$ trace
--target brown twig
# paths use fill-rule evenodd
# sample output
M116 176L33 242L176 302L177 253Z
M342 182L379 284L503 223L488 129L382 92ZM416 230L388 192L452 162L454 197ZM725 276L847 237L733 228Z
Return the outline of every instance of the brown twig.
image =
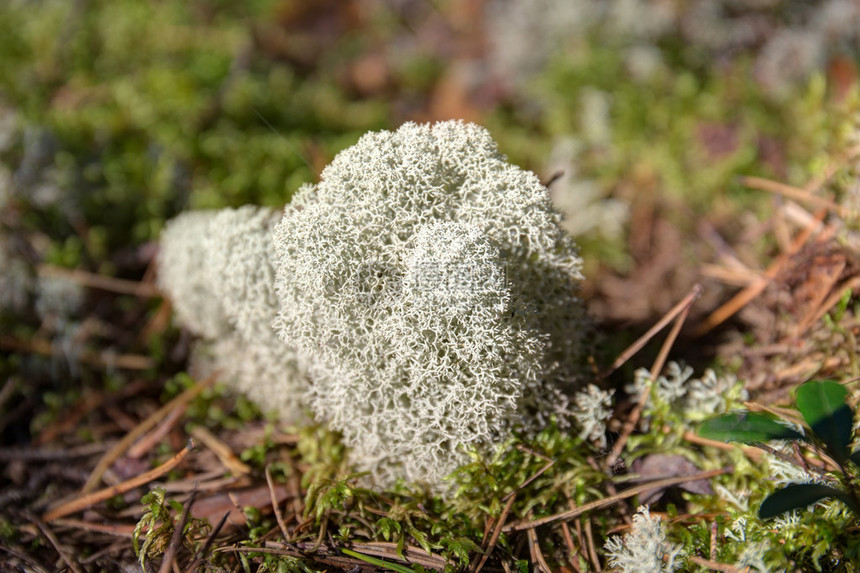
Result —
M654 336L686 309L688 310L693 303L701 294L703 290L701 285L695 284L689 293L678 303L671 309L653 326L644 334L620 354L609 368L600 377L605 378L610 374L616 370L634 355L642 349Z
M218 438L203 426L199 425L195 425L190 431L190 435L203 445L213 451L223 465L227 469L235 476L247 475L251 473L251 468L239 459L228 445Z
M285 540L289 540L290 537L285 523L275 491L274 484L271 474L270 467L268 464L265 469L265 475L269 490L273 509L278 525Z
M106 352L99 353L88 351L83 351L75 357L81 363L100 368L106 368L110 367L128 370L147 370L154 366L152 359L146 356L127 354L114 354ZM0 336L0 348L14 351L27 352L49 356L63 356L62 351L54 347L51 341L41 338L32 338L25 342L10 336Z
M163 296L153 284L114 278L77 269L70 269L44 264L38 266L37 272L41 276L63 278L86 287L98 289L121 294L126 294L144 298L153 298Z
M515 495L510 497L498 518L493 528L492 533L482 546L483 554L478 562L473 562L473 566L469 568L471 573L479 573L489 558L499 538L516 497Z
M115 485L77 498L48 511L42 518L44 522L50 522L58 518L80 511L100 502L134 489L158 478L176 467L195 447L194 442L189 442L182 450L162 465L133 478Z
M633 409L629 414L618 437L604 463L604 468L610 468L621 455L628 439L636 428L649 397L652 385L657 383L658 377L667 359L673 345L689 313L690 308L701 291L700 285L695 285L693 289L682 302L683 306L678 307L677 317L673 326L666 338L651 369L652 384L646 386Z
M766 287L782 270L789 262L792 255L798 252L803 245L809 240L827 212L823 210L815 215L814 224L809 225L798 234L793 241L791 250L780 254L767 268L762 276L757 281L743 289L728 301L714 311L699 325L694 334L698 337L703 336L732 316L763 292Z
M530 521L520 521L503 527L502 531L507 533L526 530L561 521L566 521L587 512L609 506L626 499L652 489L665 488L687 482L707 479L733 471L732 466L685 476L681 476L654 481L630 488L615 495L579 506L575 509Z
M78 565L66 552L61 546L58 539L54 533L44 522L34 515L28 515L28 519L33 523L34 523L50 542L68 568L74 573L83 573L83 571Z
M832 200L814 194L811 190L798 188L787 184L755 176L740 177L740 182L750 188L777 194L792 199L805 203L813 207L821 209L825 209L844 218L850 213Z
M134 442L157 424L173 410L186 404L200 394L214 382L216 374L213 374L183 392L139 424L135 429L130 432L123 438L108 452L101 458L82 489L82 493L87 493L94 490L105 472Z

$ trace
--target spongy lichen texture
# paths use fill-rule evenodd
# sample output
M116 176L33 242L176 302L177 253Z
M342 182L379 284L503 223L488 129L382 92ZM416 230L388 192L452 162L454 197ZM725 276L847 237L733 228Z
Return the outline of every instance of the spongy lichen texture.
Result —
M359 469L369 470L378 483L388 486L398 477L444 490L444 476L468 460L467 449L485 450L515 427L531 433L544 427L553 415L562 425L568 421L567 392L581 380L584 341L590 332L577 292L581 261L571 240L560 227L560 216L553 208L547 191L534 174L507 163L487 131L475 125L452 121L430 125L406 124L396 131L371 133L337 156L323 172L319 183L299 189L274 232L276 288L281 307L275 324L282 340L312 366L308 403L315 415L343 434Z
M277 313L278 303L274 290L273 247L270 235L279 215L274 210L253 206L245 206L238 209L187 212L172 220L162 234L159 258L159 286L171 299L180 323L202 339L195 348L195 361L202 371L216 371L236 389L267 410L275 411L282 419L294 421L301 417L305 384L303 369L294 350L280 340L271 325Z

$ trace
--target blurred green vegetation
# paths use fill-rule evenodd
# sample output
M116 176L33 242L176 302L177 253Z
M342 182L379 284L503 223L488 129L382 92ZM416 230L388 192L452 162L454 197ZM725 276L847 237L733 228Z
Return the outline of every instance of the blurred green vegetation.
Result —
M117 2L39 2L38 17L28 3L7 3L0 11L0 33L6 39L0 47L0 101L21 113L24 125L39 129L50 142L56 172L52 176L60 191L109 251L157 238L162 222L184 208L211 208L252 203L281 206L302 183L311 181L338 150L354 142L363 132L388 126L388 113L382 102L362 101L344 94L331 77L305 77L289 62L255 45L254 22L274 20L279 3L144 2L125 0ZM21 160L28 151L22 144L10 161Z

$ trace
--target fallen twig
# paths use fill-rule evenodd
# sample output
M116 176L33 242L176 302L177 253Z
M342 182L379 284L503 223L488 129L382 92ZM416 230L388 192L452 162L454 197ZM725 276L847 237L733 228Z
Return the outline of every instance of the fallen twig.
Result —
M695 284L689 293L678 303L671 309L653 326L644 334L620 354L609 368L600 377L605 378L625 363L634 355L638 352L660 331L686 309L688 309L692 304L701 294L703 290L701 285Z
M667 314L676 316L675 322L663 344L651 369L652 382L655 383L668 357L670 351L688 315L691 306L702 291L702 287L696 284L687 296ZM647 385L633 409L629 414L618 437L604 463L604 468L610 468L620 456L630 436L636 428L649 396L652 385Z
M83 571L75 561L67 553L60 544L59 540L53 532L44 522L33 515L28 515L28 519L37 526L42 533L48 540L60 556L60 557L69 569L74 573L83 573Z
M127 294L144 298L153 298L162 296L158 289L152 284L115 278L92 273L77 269L70 269L44 264L38 267L37 271L40 276L64 278L87 287L123 294Z
M196 424L190 431L191 436L215 453L221 463L235 476L247 475L251 473L251 468L237 457L230 447L204 427Z
M201 393L213 383L217 375L213 374L182 393L143 421L123 438L108 452L101 458L82 489L82 493L87 493L94 490L104 473L110 466L115 461L140 437L156 425L173 410L189 402Z
M185 448L163 464L151 470L133 478L118 484L72 500L53 509L44 514L42 518L46 523L87 508L95 504L134 489L156 479L176 467L195 447L194 443L190 441Z
M691 481L707 479L733 471L732 466L690 475L664 479L654 481L630 488L612 496L582 505L574 509L564 512L533 520L525 520L508 525L503 528L503 532L507 533L526 530L561 521L566 521L587 512L609 506L623 500L655 488L664 488Z
M270 494L272 507L279 527L284 538L286 540L290 539L282 513L280 509L280 505L275 491L274 484L271 474L270 467L268 464L265 469L265 474Z

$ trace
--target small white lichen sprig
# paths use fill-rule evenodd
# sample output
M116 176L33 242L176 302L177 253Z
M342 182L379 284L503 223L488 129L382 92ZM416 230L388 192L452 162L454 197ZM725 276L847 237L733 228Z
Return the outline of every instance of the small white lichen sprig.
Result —
M516 426L531 433L545 426L554 415L562 425L570 422L567 391L579 383L589 326L577 295L581 261L571 240L563 231L548 194L535 175L507 163L487 131L479 126L453 121L430 125L406 124L396 131L366 134L356 145L340 153L322 174L319 184L299 189L274 232L279 313L275 323L282 339L312 366L309 404L316 416L343 434L359 469L369 470L378 483L389 486L398 477L440 488L445 475L469 460L466 449L484 450Z
M239 391L266 410L274 410L281 419L294 422L302 417L305 373L294 350L283 344L271 326L278 309L274 291L273 246L270 233L280 214L268 208L245 206L240 208L185 213L170 221L162 235L159 259L159 286L171 299L180 323L202 339L195 347L194 363L203 373L217 371Z
M746 391L734 375L729 374L717 375L713 369L708 368L700 378L693 378L694 370L689 366L680 364L672 360L666 365L665 372L654 381L650 372L644 368L636 369L633 382L625 387L626 392L640 398L648 385L652 385L647 408L653 408L656 401L680 415L685 422L699 422L712 415L726 412L730 404L745 400L747 396Z
M660 518L651 515L648 506L640 506L633 518L633 524L629 534L609 538L604 545L610 565L623 573L670 573L679 569L682 565L683 555L682 546L670 543Z

